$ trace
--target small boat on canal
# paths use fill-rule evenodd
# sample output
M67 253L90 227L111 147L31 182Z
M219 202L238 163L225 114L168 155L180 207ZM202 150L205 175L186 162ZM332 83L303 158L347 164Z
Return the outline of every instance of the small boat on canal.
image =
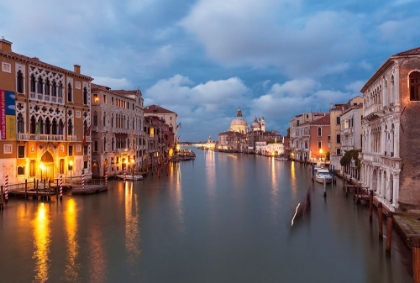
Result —
M315 180L320 183L327 183L327 184L332 182L332 176L328 169L317 169L315 175Z
M143 176L141 175L133 175L127 174L124 178L124 175L117 175L118 178L123 179L130 181L142 180L143 178Z

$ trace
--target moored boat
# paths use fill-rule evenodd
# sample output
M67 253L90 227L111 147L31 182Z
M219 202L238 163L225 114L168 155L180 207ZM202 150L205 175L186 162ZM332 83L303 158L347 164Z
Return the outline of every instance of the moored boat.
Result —
M136 175L126 174L124 178L124 175L117 175L118 178L127 180L132 181L140 180L144 178L143 177L142 175Z
M332 176L328 169L317 169L315 175L315 180L320 183L324 183L325 180L325 183L331 183L332 181Z

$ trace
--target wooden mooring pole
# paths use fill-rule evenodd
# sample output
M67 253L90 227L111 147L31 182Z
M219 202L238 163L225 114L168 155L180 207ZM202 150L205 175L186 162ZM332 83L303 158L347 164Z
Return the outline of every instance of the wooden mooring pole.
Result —
M391 252L392 234L393 220L393 216L392 212L388 212L387 215L387 228L386 245L386 255L389 256L390 256Z
M1 185L0 194L0 210L3 210L4 206L3 190L3 185Z
M369 221L372 222L373 205L373 192L371 189L369 192Z
M413 273L414 283L420 283L420 238L413 238L412 243L412 253L413 269Z
M28 184L27 179L25 179L25 201L27 198L27 192Z
M382 207L382 203L379 202L377 207L378 219L379 238L379 240L383 241L383 222Z
M324 197L325 199L327 195L326 192L326 180L324 177L323 181L324 191Z

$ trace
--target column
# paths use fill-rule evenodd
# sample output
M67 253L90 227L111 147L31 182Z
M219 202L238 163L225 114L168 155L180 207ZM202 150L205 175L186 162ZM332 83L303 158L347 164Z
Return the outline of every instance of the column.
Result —
M398 208L399 194L399 173L394 173L393 176L393 199L392 203L393 207Z

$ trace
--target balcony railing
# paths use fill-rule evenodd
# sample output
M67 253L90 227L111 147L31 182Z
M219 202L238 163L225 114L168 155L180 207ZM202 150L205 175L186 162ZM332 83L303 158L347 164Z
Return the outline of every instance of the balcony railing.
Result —
M375 104L373 104L365 108L364 113L364 117L366 117L371 114L373 114L382 110L382 105L379 103Z
M33 99L41 101L55 103L59 104L63 104L63 97L53 96L47 95L41 94L43 93L30 92L30 98Z
M23 141L37 140L42 141L63 141L65 136L61 135L41 134L38 135L38 138L36 134L18 133L17 135L17 139Z

